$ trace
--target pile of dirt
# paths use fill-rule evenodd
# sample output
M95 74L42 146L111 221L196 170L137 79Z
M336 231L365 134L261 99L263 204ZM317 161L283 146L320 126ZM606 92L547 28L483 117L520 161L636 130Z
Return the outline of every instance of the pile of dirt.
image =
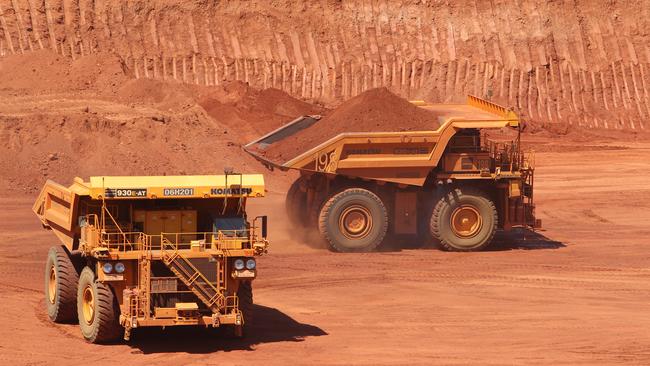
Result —
M433 113L418 107L404 99L392 93L386 88L378 88L369 90L345 102L323 118L308 128L269 146L262 154L271 160L284 162L344 132L376 132L383 131L392 132L422 130L436 130L439 126L436 117Z
M267 132L275 129L301 115L320 114L325 110L321 107L301 101L278 89L271 88L262 90L257 90L241 82L233 82L221 88L199 88L200 97L197 103L213 118L237 133L239 138L247 142Z
M37 114L1 118L0 141L0 153L13 159L1 159L0 166L4 178L0 180L0 191L20 191L32 194L41 187L45 179L52 179L65 185L69 184L74 176L86 177L94 175L146 175L221 174L227 165L241 172L252 172L260 170L258 164L241 152L239 146L228 139L223 127L205 118L201 109L193 109L172 115L148 114L144 111L138 111L139 115L128 116L115 120L113 114L93 113L91 107L88 112L68 112L64 114Z
M0 72L6 71L0 82L0 154L9 158L0 160L0 195L19 193L33 193L41 188L45 179L53 179L63 184L69 183L75 176L110 175L220 174L226 166L243 173L266 172L251 156L242 152L240 146L267 129L274 128L300 115L320 112L321 108L298 100L277 89L256 90L241 82L222 83L218 86L198 86L169 81L135 79L117 56L109 54L91 54L71 60L47 51L0 58ZM277 174L268 183L272 190L285 183L285 173Z

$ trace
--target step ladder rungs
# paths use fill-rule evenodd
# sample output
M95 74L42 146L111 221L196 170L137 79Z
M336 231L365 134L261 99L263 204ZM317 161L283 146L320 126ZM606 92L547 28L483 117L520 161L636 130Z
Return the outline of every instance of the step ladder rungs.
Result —
M188 284L192 284L200 277L200 273L199 272L195 272L192 276L188 278Z
M168 263L172 263L177 259L179 254L178 252L174 252L172 255L167 257L167 261Z
M182 275L185 277L190 277L190 273L183 267L179 265L173 265L171 262L169 268L174 270L177 275Z
M201 285L196 285L198 286L194 286L194 287L203 291L202 295L208 300L210 297L211 296L215 296L210 294L213 294L211 293L218 294L214 291L215 290L208 287Z
M209 299L209 304L210 306L216 303L222 296L221 294L217 292L214 296Z
M199 299L206 305L214 310L223 306L225 299L217 287L202 276L200 272L183 256L178 251L168 255L165 251L163 255L164 262L167 266L180 280L186 284ZM221 281L225 282L225 273L219 273L217 282ZM220 284L215 285L220 286Z

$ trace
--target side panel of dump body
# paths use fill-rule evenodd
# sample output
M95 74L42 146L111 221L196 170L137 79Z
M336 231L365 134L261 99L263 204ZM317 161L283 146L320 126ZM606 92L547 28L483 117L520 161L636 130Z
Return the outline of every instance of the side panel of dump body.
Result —
M33 210L41 221L44 227L51 229L66 247L70 250L74 250L76 245L77 225L77 215L79 196L70 189L50 180L48 180L39 195L33 207Z
M391 133L344 133L285 163L284 166L301 170L322 173L336 174L380 181L419 186L423 185L430 171L438 165L451 138L458 132L465 129L486 128L499 128L508 126L508 121L483 121L479 123L464 121L457 121L452 119L443 124L437 131L426 131Z

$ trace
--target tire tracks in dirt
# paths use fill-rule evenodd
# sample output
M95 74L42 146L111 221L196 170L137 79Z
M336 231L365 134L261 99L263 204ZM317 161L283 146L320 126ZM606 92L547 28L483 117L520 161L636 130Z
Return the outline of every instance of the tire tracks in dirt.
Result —
M629 287L637 281L604 281L600 279L577 279L529 275L510 275L483 273L467 273L404 271L402 272L382 272L362 275L325 273L328 277L323 277L322 272L316 275L287 277L265 280L263 285L257 287L256 291L262 291L278 289L294 289L312 288L316 286L328 286L355 285L359 282L368 283L378 283L408 281L415 279L426 279L436 283L453 284L468 286L480 285L557 289L569 290L579 288L584 290L597 291L642 293L650 290L647 286ZM646 285L644 281L640 278L637 283ZM628 287L623 287L619 285L627 285Z

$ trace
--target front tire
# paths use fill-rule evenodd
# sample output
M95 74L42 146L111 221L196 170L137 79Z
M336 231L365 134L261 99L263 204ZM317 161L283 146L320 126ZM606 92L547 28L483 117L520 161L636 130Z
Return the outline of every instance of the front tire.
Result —
M239 331L235 330L235 336L240 338L246 336L250 329L253 323L254 318L253 313L253 296L252 281L246 281L240 283L237 293L239 304L239 309L242 314L243 320L243 326L241 326Z
M493 238L497 228L498 218L496 208L491 199L480 190L468 187L459 187L452 190L440 198L435 207L431 216L430 227L432 236L439 240L441 248L451 251L478 251L489 245Z
M57 323L71 322L77 319L76 296L77 284L79 280L79 276L76 270L71 257L62 246L56 246L49 249L45 272L45 297L48 316L51 320Z
M319 219L319 230L328 243L331 249L338 252L370 252L380 245L386 234L388 226L388 220L387 209L379 197L366 189L356 188L349 188L333 196L325 203L320 212Z
M99 282L95 280L95 275L89 267L85 267L81 272L77 294L77 308L79 323L82 334L86 340L92 343L104 343L114 341L120 338L123 334L124 329L119 323L119 307L117 301L113 292L109 285Z
M301 190L301 185L304 179L302 176L293 182L288 191L285 200L285 206L286 214L291 224L300 227L306 227L308 224L307 205L306 198L307 194Z

